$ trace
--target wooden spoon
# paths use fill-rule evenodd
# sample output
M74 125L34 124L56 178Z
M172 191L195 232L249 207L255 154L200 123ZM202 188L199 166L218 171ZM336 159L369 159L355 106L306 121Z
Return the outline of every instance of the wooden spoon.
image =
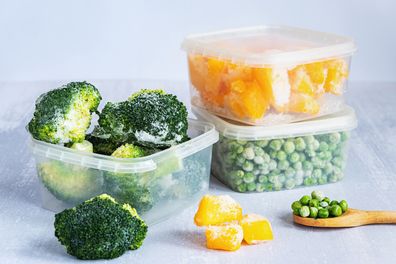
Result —
M396 224L396 211L368 211L360 210L349 208L345 213L338 217L327 218L323 219L305 218L293 214L293 219L295 223L306 226L320 227L329 228L348 227L352 227L373 224Z

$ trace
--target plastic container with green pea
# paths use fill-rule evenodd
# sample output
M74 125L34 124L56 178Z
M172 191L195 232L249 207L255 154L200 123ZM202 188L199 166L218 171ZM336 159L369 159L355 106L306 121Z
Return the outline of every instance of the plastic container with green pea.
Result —
M351 107L346 107L343 111L327 116L294 123L271 126L248 126L215 116L200 108L192 107L193 113L200 119L214 124L220 135L220 140L215 145L213 151L212 174L233 190L240 192L263 192L294 189L299 187L320 185L337 182L344 178L344 170L347 159L347 150L351 131L357 126L357 120L354 111ZM233 177L236 173L241 171L245 174L249 173L247 178Z

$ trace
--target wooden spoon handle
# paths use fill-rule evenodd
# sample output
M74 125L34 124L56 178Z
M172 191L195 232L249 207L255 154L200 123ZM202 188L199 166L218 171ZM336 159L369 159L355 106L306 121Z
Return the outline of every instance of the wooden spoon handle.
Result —
M367 223L370 224L396 224L396 211L365 211L363 212L367 213Z

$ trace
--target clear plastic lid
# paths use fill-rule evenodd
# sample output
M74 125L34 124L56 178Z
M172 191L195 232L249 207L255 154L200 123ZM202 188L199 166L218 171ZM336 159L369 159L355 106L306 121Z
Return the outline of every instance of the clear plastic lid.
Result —
M182 44L182 48L189 53L219 58L220 59L230 60L231 62L245 64L254 67L265 67L273 65L278 65L301 64L328 58L335 57L350 56L356 49L354 41L350 38L333 34L298 28L283 26L261 26L257 27L244 28L220 31L211 33L190 35L185 38Z
M330 133L338 131L345 131L354 129L357 125L357 119L353 108L347 106L344 110L330 115L309 120L281 125L269 126L251 126L239 124L232 121L227 121L221 118L211 114L205 110L196 107L192 107L193 113L198 117L208 122L213 123L218 131L224 136L229 138L245 140L260 140L274 138L283 138Z
M188 141L148 156L130 159L126 158L117 158L105 155L92 153L87 153L65 147L61 145L56 145L33 139L31 145L34 155L50 158L51 159L95 169L114 172L129 173L136 173L156 170L158 161L171 160L175 158L180 160L208 147L217 142L218 138L218 133L212 124L195 120L189 119L189 136L192 138Z

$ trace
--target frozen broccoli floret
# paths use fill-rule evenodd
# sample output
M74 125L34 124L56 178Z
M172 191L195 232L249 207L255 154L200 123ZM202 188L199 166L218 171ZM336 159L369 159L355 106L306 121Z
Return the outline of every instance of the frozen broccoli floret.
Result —
M70 148L73 149L80 151L89 153L93 153L93 144L90 142L86 140L85 140L81 142L76 142L71 145Z
M137 173L126 173L110 172L106 172L104 176L105 184L105 188L106 192L113 196L118 202L123 203L127 203L134 207L139 213L143 213L149 210L153 207L154 202L153 195L150 190L147 181L149 180L144 175Z
M88 134L87 136L86 134L86 139L93 144L93 152L95 153L107 155L111 155L122 143L120 143L114 142L108 139L95 136L92 134Z
M55 235L63 246L65 246L68 253L80 259L112 259L120 256L129 249L136 249L140 247L145 239L148 227L142 219L141 219L134 208L127 204L122 205L117 203L112 197L106 194L102 194L83 203L73 208L64 210L64 211L55 215Z
M128 98L132 109L133 141L140 145L159 148L166 148L188 140L187 131L188 127L187 114L187 110L184 104L178 100L176 96L171 94L167 94L161 90L142 90L133 94Z
M48 190L53 195L58 199L67 203L73 204L84 201L102 192L103 179L101 174L96 170L55 160L38 164L38 174L43 184Z
M147 155L147 151L142 147L136 146L132 144L128 144L128 143L119 147L113 152L111 156L119 158L135 158L142 157Z
M133 124L132 113L133 115L133 109L130 102L126 101L121 102L113 103L112 102L108 102L99 114L98 126L96 126L92 134L96 137L108 140L111 142L115 142L120 145L127 142L130 142L129 138L130 139L134 131L132 126Z
M85 133L90 125L92 112L96 111L101 99L99 91L92 85L86 82L73 82L41 95L37 100L34 115L28 126L28 130L35 139L44 141L56 144L60 143L81 142L85 137Z

